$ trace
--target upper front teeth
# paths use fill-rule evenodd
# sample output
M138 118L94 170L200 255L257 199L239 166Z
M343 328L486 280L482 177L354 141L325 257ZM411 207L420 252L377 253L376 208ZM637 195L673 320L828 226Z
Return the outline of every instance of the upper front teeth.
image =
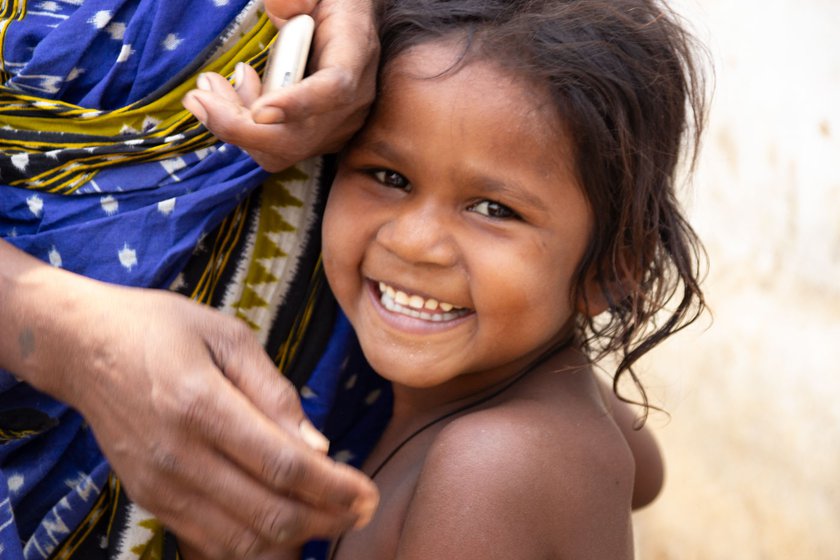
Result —
M417 310L440 311L446 313L451 311L457 307L445 302L440 302L432 298L426 299L421 296L415 294L411 295L380 282L379 286L381 293L387 296L399 305L409 307Z

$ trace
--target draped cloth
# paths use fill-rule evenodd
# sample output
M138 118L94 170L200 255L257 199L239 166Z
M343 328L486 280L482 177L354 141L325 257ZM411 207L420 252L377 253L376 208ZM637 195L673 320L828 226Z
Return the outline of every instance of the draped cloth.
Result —
M138 0L106 0L58 2L7 1L1 30L5 83L0 93L0 137L2 182L6 185L0 204L0 234L32 254L54 264L99 279L127 285L163 287L173 281L201 235L210 231L251 191L265 179L265 174L240 150L221 144L182 107L180 100L193 85L198 74L209 69L230 76L238 59L264 65L265 50L275 31L256 3L231 2Z
M5 0L0 12L0 237L50 264L104 281L130 286L172 289L238 317L250 325L277 365L301 390L304 410L332 441L335 457L358 465L373 444L390 412L389 388L366 364L353 334L326 287L320 264L320 217L332 172L332 161L318 157L276 175L265 174L240 148L219 142L182 107L180 100L201 72L214 71L230 78L237 61L246 61L261 72L275 31L258 1L241 0ZM158 521L129 500L79 413L0 370L0 558L175 558L176 544ZM322 557L323 547L307 547L306 558Z

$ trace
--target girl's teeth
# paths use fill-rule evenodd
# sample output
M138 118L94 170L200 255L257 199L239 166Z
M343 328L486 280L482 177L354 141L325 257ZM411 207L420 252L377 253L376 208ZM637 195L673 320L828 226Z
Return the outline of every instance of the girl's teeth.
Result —
M404 292L397 290L383 282L379 282L380 298L383 305L386 309L426 320L437 321L451 320L467 312L463 309L457 309L454 305L438 301L432 298L426 299L418 295L409 295Z
M383 282L379 282L379 288L381 293L386 294L391 298L394 299L396 298L396 291L391 287L387 285Z

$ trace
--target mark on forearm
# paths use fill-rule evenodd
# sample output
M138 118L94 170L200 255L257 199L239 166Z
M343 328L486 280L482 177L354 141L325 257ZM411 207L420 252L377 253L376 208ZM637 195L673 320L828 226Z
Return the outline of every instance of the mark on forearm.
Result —
M35 336L32 330L26 327L20 334L18 340L22 359L26 359L31 356L35 349Z

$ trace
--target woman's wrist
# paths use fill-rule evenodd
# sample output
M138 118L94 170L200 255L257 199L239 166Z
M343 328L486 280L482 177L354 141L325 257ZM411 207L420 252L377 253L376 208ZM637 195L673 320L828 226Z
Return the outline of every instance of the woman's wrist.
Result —
M0 368L10 371L23 381L59 399L69 401L72 397L73 380L65 373L88 353L81 341L94 332L83 319L91 310L90 302L94 301L97 282L48 265L30 256L7 243L0 241L0 325Z

